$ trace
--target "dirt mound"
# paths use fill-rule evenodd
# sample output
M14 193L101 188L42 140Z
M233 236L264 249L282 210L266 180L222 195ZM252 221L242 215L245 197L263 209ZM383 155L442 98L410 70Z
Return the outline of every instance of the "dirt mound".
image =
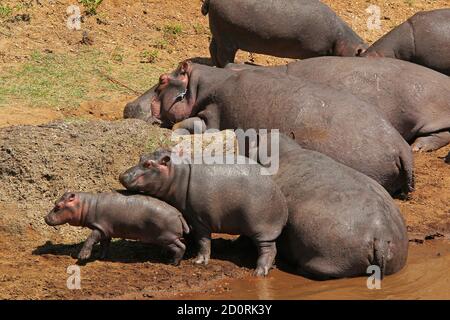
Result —
M65 191L71 190L88 191L107 191L121 187L117 179L118 175L136 161L142 153L156 147L166 139L170 141L168 131L149 125L139 120L124 120L115 122L97 121L80 121L69 123L61 121L39 126L19 126L7 128L0 130L0 203L12 205L16 204L22 213L13 221L9 220L5 226L16 228L17 224L30 225L39 232L45 232L50 229L44 225L42 218L52 205L55 200ZM67 234L72 234L73 228L69 229Z

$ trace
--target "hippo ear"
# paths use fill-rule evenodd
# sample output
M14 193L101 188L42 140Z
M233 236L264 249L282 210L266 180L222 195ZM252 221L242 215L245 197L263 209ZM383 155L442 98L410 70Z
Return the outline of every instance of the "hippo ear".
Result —
M187 60L186 60L182 62L181 65L180 69L181 73L190 73L192 65L191 61Z
M159 161L159 164L163 166L167 166L168 164L171 160L170 156L166 156L162 157Z

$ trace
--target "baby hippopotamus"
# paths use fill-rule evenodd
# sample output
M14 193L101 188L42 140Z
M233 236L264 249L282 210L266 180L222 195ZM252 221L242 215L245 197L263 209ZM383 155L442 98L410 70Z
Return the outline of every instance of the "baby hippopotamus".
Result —
M51 226L61 225L67 223L73 226L87 227L93 231L84 244L78 256L82 261L90 258L93 245L100 242L102 249L102 259L106 256L111 238L119 238L139 240L145 243L159 244L173 254L172 264L178 265L182 258L186 248L181 239L184 233L189 233L189 227L180 212L163 201L142 195L127 195L116 192L106 193L83 193L67 192L55 204L55 206L45 218L45 222Z
M286 223L288 214L286 201L279 188L268 175L261 175L263 168L256 163L244 164L190 164L172 160L172 152L168 150L159 150L152 154L142 156L139 163L125 172L120 177L121 182L129 191L140 192L162 199L180 210L192 227L192 234L200 249L194 263L201 264L207 264L210 258L211 242L211 233L227 233L247 236L253 240L258 249L258 258L255 272L256 276L266 276L272 265L277 252L275 242Z

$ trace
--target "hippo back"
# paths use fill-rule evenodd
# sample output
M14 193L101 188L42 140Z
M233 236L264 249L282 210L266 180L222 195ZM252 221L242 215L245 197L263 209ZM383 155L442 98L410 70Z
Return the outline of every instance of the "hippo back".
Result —
M282 257L296 265L301 273L319 278L356 276L366 274L367 266L377 263L375 242L381 241L387 247L384 274L390 274L398 271L406 264L408 241L405 224L400 212L387 192L372 179L317 152L304 149L288 138L282 137L280 144L280 171L273 177L288 201L289 215L288 223L277 243Z

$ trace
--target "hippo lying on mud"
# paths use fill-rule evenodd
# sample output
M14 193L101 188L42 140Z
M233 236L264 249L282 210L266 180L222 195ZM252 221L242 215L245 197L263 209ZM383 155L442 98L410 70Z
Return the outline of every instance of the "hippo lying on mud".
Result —
M166 201L181 211L192 228L192 233L196 242L199 246L199 252L195 262L199 264L207 264L210 257L212 232L244 235L250 237L258 247L258 258L255 274L259 276L266 276L272 265L277 252L275 242L286 223L288 213L285 199L280 190L269 176L261 174L262 167L257 164L185 164L172 161L170 151L160 150L150 155L141 157L139 164L129 169L120 176L121 183L130 191L144 193Z
M106 256L111 238L119 238L139 240L145 243L157 244L173 253L173 264L178 265L182 258L186 248L181 239L184 233L189 233L189 227L180 212L163 201L142 195L125 195L115 192L111 193L66 193L56 202L55 206L45 218L45 222L51 226L61 225L67 223L73 226L89 227L92 232L84 244L78 258L85 261L90 258L92 249L95 244L100 242L102 247L102 259Z
M375 42L362 56L375 57L377 56L395 58L413 62L435 70L450 76L450 9L439 9L425 12L419 12Z
M270 1L252 0L205 0L202 7L202 13L209 16L209 23L212 35L210 50L211 56L214 64L222 68L228 63L233 62L238 49L280 57L305 59L312 57L328 55L347 56L357 56L368 47L361 38L341 19L326 5L316 0L274 0Z
M391 122L392 126L412 145L413 151L432 151L440 148L450 143L450 78L427 68L407 62L389 58L369 59L333 57L320 57L301 61L289 63L285 66L269 67L264 67L236 64L230 64L225 67L235 71L262 68L277 71L309 81L326 85L341 91L347 91L364 101L377 107L383 117Z
M347 93L297 78L263 70L236 72L199 65L185 61L172 74L161 76L160 84L157 90L158 96L155 101L160 105L162 121L172 123L179 122L173 127L191 130L195 122L201 122L205 129L278 129L282 132L295 138L297 142L305 148L318 151L373 178L393 194L402 191L405 195L413 189L413 161L410 147L388 121L381 117L375 107L366 103Z
M302 148L290 138L280 136L279 153L279 171L272 177L287 199L289 214L288 223L276 243L282 257L297 267L299 273L317 279L350 277L366 275L367 267L371 265L379 265L382 275L392 274L402 269L406 262L408 250L408 242L407 231L401 213L387 192L373 180L354 170L338 163L323 154Z

